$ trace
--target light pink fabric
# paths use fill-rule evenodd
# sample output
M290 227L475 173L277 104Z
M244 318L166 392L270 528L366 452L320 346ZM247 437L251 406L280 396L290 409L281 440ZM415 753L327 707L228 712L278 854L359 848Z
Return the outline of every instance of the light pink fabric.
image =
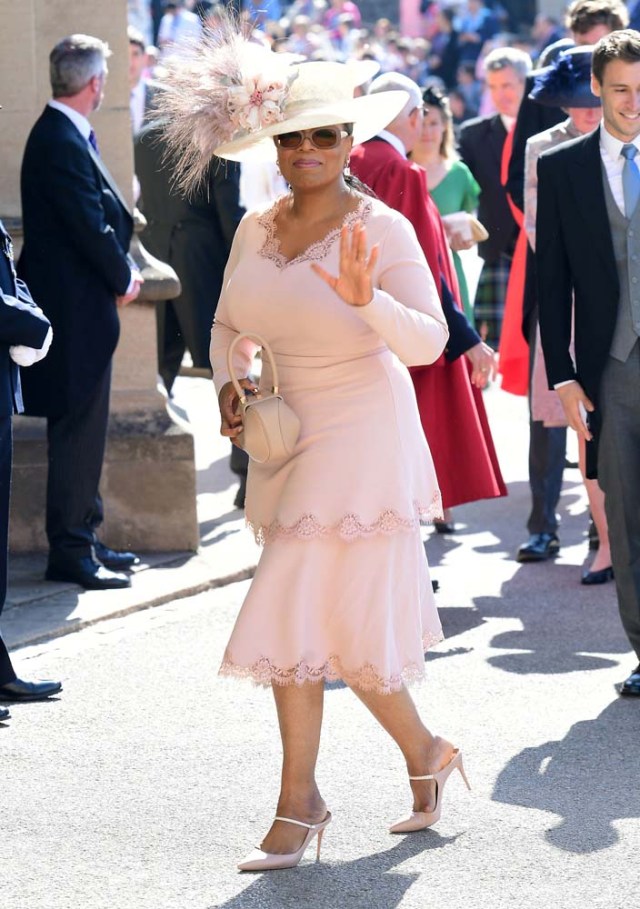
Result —
M440 513L440 499L430 453L422 431L410 377L405 366L432 363L442 351L448 334L434 282L409 222L376 200L363 200L348 224L361 217L366 223L369 244L380 243L373 301L367 307L349 307L311 271L310 261L319 261L332 275L338 272L338 230L289 263L280 257L273 222L278 203L263 214L247 214L236 235L213 328L211 351L216 387L227 381L226 349L237 331L255 331L269 340L277 362L283 396L302 421L301 435L291 459L276 465L249 464L246 516L265 548L226 651L221 671L267 685L340 678L355 686L387 692L399 689L404 679L423 675L423 649L442 637L419 530L419 518L431 519ZM248 374L254 346L247 342L233 366L239 378ZM269 385L269 368L264 363L261 385Z

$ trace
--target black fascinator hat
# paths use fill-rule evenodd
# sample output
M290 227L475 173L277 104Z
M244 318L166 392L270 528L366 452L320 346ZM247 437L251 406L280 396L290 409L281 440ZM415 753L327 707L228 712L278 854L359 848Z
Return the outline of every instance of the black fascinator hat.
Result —
M573 108L594 108L600 106L600 99L591 92L591 66L593 46L576 46L563 51L551 65L534 73L534 86L528 97L539 103L550 107Z

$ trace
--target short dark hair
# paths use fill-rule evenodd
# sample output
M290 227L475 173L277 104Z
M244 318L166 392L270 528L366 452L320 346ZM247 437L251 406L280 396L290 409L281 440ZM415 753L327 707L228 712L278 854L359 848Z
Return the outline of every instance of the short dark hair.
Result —
M128 41L129 45L133 45L140 48L144 53L146 50L146 42L143 33L133 26L129 25L127 31Z
M592 73L597 82L602 86L604 75L604 71L608 63L619 60L629 63L640 63L640 32L633 29L627 29L613 32L601 38L595 46L592 59Z
M628 26L629 20L628 10L622 0L575 0L568 8L565 23L566 27L572 32L579 35L585 34L598 25L605 25L612 31L624 29Z

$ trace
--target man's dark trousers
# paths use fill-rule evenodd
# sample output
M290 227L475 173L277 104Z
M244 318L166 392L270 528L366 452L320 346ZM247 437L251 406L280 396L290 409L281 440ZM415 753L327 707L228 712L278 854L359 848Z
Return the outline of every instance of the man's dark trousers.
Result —
M7 584L8 556L9 496L9 490L11 479L12 447L12 427L11 416L0 417L0 614L3 607L6 595ZM0 685L4 685L15 680L16 676L5 645L0 635Z
M110 364L102 378L85 401L62 415L48 418L48 474L46 528L52 561L83 558L92 555L92 547L95 540L95 530L102 520L102 504L98 490L105 449L108 419L111 370Z

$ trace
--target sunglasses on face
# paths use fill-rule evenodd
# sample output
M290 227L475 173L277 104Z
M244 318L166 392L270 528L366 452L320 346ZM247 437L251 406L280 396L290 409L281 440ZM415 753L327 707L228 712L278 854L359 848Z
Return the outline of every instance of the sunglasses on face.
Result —
M275 136L275 141L278 147L288 150L294 150L300 148L307 137L313 146L318 149L332 149L337 147L340 143L349 133L337 127L322 127L310 130L288 132Z

